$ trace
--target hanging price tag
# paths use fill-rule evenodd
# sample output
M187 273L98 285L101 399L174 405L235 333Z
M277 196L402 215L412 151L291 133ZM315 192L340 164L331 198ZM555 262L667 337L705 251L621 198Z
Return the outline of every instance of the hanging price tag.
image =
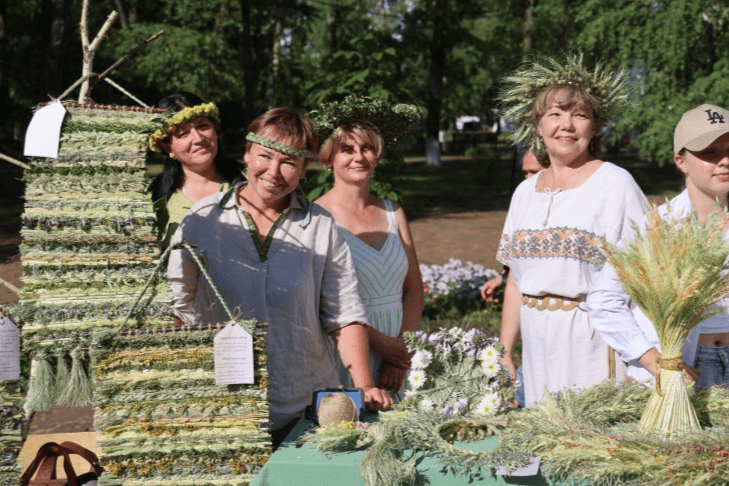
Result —
M237 384L255 384L254 373L253 336L232 320L214 337L214 351L216 384L220 385Z
M42 108L35 112L26 132L24 154L26 156L57 158L59 149L61 127L66 111L64 106L60 101L56 101L51 104Z
M18 327L7 317L0 314L0 380L18 380L20 377L20 335Z

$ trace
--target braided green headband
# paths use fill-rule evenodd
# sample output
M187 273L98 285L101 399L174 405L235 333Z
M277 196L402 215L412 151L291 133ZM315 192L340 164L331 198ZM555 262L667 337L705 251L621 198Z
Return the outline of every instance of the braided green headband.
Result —
M300 149L286 145L280 142L275 141L251 132L247 134L246 139L248 141L262 145L280 152L298 157L313 159L315 156L310 150Z

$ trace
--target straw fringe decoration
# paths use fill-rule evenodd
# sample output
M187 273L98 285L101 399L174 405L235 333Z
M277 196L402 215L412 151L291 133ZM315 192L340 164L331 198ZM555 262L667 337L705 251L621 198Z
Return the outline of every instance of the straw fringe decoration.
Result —
M641 419L641 427L645 430L653 430L672 435L700 431L699 421L689 399L683 376L681 358L683 345L689 332L702 320L725 311L710 308L729 292L729 246L724 242L722 234L723 215L711 214L703 225L699 223L695 212L683 218L672 213L671 206L666 205L667 215L663 215L655 208L649 213L646 225L642 231L635 225L636 236L625 250L610 245L606 250L609 261L616 271L625 290L655 326L664 358L658 360L655 390Z

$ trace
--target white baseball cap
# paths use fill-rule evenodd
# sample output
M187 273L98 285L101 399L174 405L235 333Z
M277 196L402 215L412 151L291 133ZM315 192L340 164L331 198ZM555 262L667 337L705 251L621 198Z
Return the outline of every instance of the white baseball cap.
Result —
M729 111L714 105L704 104L700 106L684 113L675 129L674 136L674 154L678 154L683 148L693 151L699 151L704 149L710 145L719 137L729 132Z

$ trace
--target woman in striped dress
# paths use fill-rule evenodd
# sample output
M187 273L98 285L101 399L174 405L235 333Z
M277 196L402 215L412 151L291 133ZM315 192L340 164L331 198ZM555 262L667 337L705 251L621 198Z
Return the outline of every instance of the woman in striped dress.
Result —
M384 146L382 138L375 128L366 124L359 123L337 127L323 143L320 150L320 160L334 175L334 187L315 202L331 213L350 248L358 274L360 294L370 317L371 327L368 327L371 372L378 386L394 392L401 390L412 358L401 335L418 330L423 308L423 284L409 226L402 207L389 200L383 200L369 192L369 181L382 155ZM339 374L344 384L348 384L347 372Z

